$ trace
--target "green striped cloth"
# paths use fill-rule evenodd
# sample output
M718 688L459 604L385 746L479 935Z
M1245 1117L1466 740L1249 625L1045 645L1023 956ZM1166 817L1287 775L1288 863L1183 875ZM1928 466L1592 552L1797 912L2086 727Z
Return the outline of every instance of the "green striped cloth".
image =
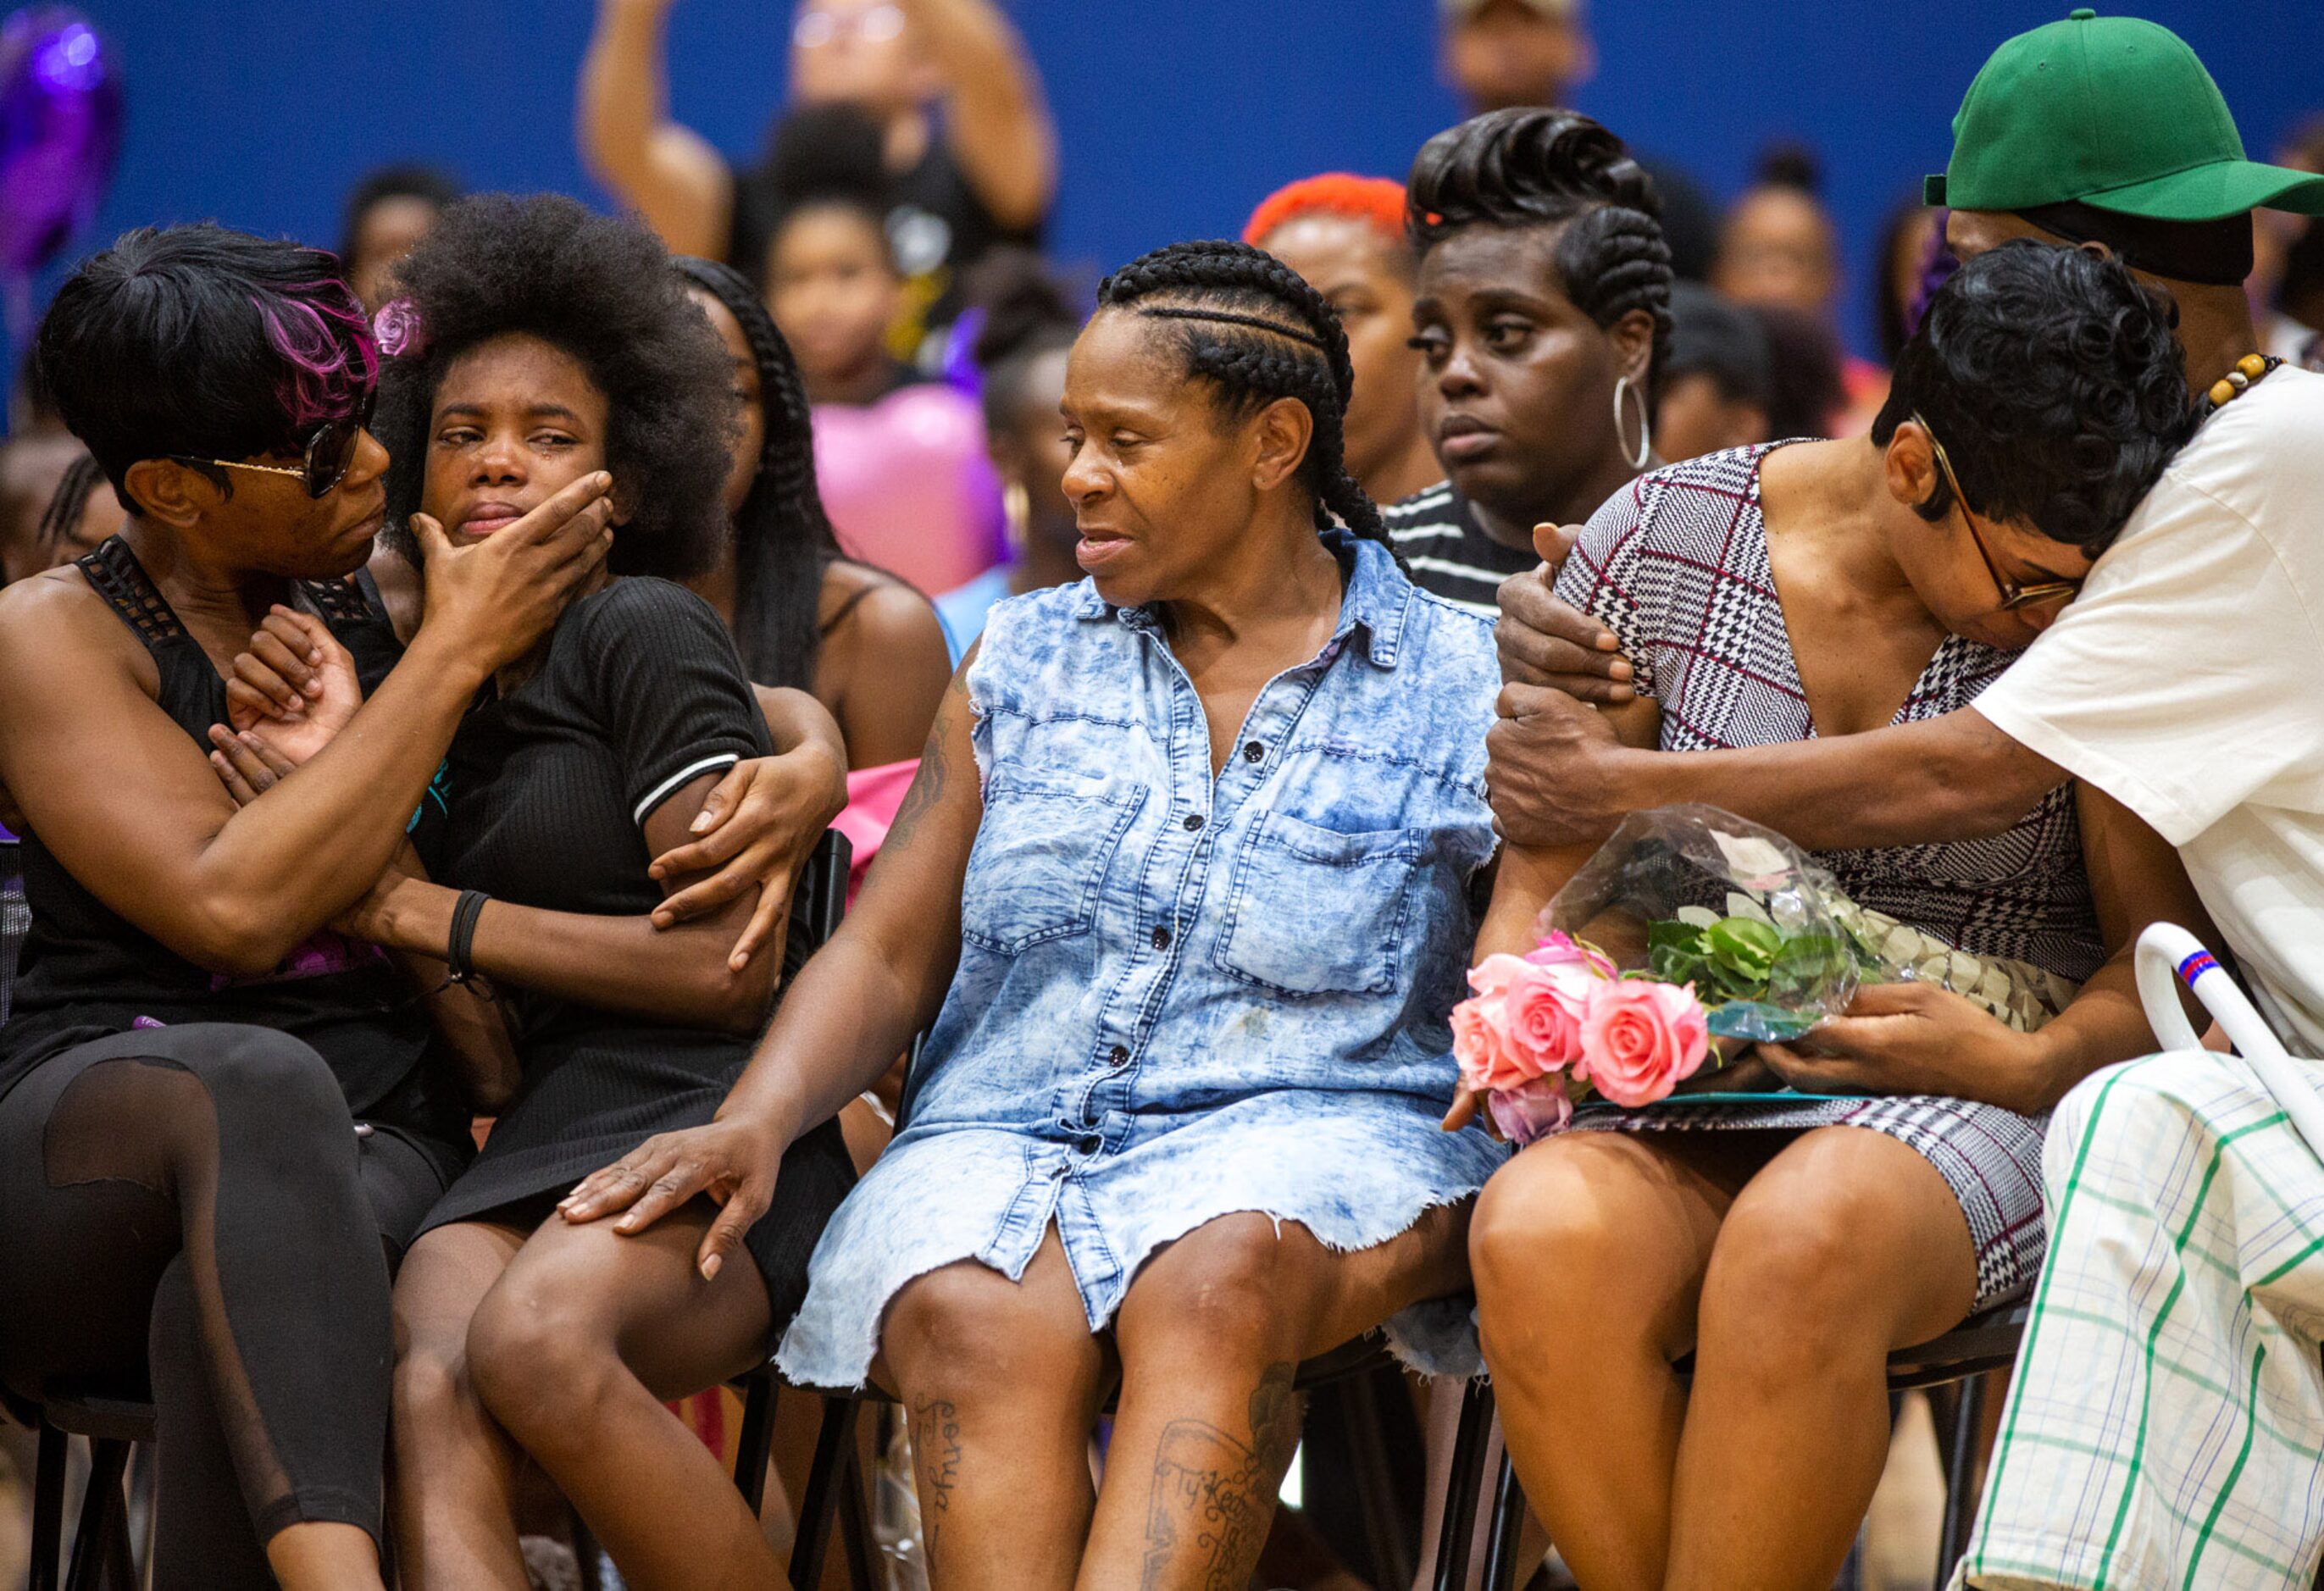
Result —
M2002 1591L2028 1587L2306 1589L2315 1584L2324 1530L2324 1166L2240 1060L2203 1053L2157 1056L2105 1071L2077 1088L2058 1108L2043 1151L2051 1238L1974 1537L1952 1586ZM2323 1085L2324 1064L2301 1062Z

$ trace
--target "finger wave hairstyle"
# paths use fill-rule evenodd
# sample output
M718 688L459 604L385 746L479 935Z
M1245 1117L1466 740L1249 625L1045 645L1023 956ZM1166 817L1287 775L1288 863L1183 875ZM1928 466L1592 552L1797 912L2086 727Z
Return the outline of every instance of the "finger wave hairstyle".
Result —
M40 326L37 345L38 370L66 425L88 448L130 511L140 510L124 479L130 464L147 458L242 459L297 457L317 425L358 413L378 382L380 361L365 317L332 254L301 245L203 224L132 231L85 262L60 290ZM231 471L195 464L228 497L234 489Z
M1189 376L1212 383L1228 412L1246 418L1279 399L1295 399L1309 408L1314 429L1299 476L1313 496L1318 529L1341 523L1359 537L1383 544L1404 565L1386 534L1376 506L1345 468L1342 424L1353 379L1344 331L1335 312L1315 290L1281 261L1240 241L1210 240L1171 244L1138 258L1100 283L1099 308L1128 310L1168 325Z
M1416 157L1407 183L1407 227L1421 258L1444 241L1473 227L1560 226L1553 257L1559 289L1574 306L1605 329L1635 309L1648 312L1655 325L1648 385L1657 392L1669 354L1673 267L1660 219L1662 207L1652 177L1629 153L1620 138L1591 118L1567 109L1520 107L1486 113L1431 137Z
M2194 428L2171 300L2139 283L2120 262L2078 249L2020 238L1966 262L1932 297L1922 323L1895 359L1890 393L1872 428L1871 439L1883 447L1915 412L1932 428L1976 513L2035 529L2094 557L2105 550ZM1933 524L1950 513L1955 497L1940 473L1935 490L1915 510Z
M605 463L629 516L616 531L608 566L613 572L685 579L714 566L729 532L722 500L733 416L729 355L653 235L633 220L599 216L567 197L491 194L453 204L396 271L398 299L382 310L411 324L398 354L384 362L375 432L390 451L387 513L398 526L420 509L434 401L447 368L461 356L498 337L521 333L538 337L576 359L609 401Z

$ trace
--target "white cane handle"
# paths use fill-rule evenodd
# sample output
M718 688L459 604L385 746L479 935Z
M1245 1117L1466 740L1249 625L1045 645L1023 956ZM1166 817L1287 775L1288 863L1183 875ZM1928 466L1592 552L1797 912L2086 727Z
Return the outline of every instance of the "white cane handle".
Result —
M2200 1049L2200 1039L2187 1021L2177 993L2177 981L2182 979L2223 1030L2319 1158L2324 1158L2324 1098L2248 999L2197 937L2173 924L2155 923L2140 936L2135 955L2136 981L2150 1025L2163 1050Z

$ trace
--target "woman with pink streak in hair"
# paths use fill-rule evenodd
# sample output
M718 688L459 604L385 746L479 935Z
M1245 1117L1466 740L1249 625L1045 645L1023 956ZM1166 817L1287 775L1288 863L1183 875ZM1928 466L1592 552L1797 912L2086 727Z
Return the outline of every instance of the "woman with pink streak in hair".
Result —
M390 1348L389 1265L461 1162L466 1107L445 1074L429 1016L388 957L328 933L393 862L465 707L492 669L530 645L605 551L604 478L579 483L504 538L431 556L429 621L410 645L415 665L383 679L393 639L346 578L362 567L382 520L386 454L366 429L379 362L359 306L327 254L205 225L129 234L68 281L42 326L39 356L66 423L100 464L128 513L121 532L77 562L18 582L0 600L0 775L19 806L31 931L0 1050L0 1296L25 1301L0 1333L0 1386L20 1413L70 1385L152 1398L159 1413L159 1531L153 1577L159 1586L377 1587ZM345 711L360 672L374 687L359 722L291 780L238 807L207 759L221 739L238 658L333 658L314 681L311 718Z

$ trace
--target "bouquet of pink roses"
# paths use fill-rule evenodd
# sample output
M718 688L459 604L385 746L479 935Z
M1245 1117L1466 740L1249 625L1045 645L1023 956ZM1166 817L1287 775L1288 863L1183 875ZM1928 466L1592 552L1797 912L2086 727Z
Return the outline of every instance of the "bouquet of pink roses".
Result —
M1701 1067L1711 1049L1708 1014L1692 986L1623 976L1602 950L1553 930L1529 953L1489 955L1468 974L1473 994L1452 1013L1454 1051L1464 1087L1482 1099L1489 1117L1504 1136L1522 1144L1563 1128L1571 1119L1576 1100L1593 1092L1615 1103L1636 1108L1663 1098Z

